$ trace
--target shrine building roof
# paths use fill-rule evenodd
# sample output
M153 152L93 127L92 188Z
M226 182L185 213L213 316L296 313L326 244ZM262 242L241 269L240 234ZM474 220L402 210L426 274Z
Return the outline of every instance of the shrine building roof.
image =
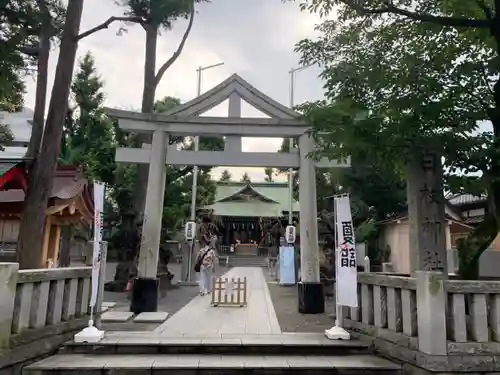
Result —
M242 182L218 182L215 201L212 205L210 205L203 208L214 210L214 214L220 216L251 217L278 217L282 216L289 211L289 196L287 183L267 182L250 183ZM293 212L300 212L299 203L293 200Z

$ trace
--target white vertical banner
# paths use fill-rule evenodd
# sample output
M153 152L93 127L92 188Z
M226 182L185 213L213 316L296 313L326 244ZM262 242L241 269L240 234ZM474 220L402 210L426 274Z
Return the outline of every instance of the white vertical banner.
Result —
M92 273L92 283L90 303L90 307L95 307L96 304L99 286L99 276L101 261L101 247L103 224L104 196L105 186L104 184L94 183L94 221L93 244Z
M337 293L336 301L338 305L343 306L358 307L357 280L357 266L355 242L355 238L351 212L349 195L334 197L336 210L336 227L338 244L338 248L336 262L336 273Z

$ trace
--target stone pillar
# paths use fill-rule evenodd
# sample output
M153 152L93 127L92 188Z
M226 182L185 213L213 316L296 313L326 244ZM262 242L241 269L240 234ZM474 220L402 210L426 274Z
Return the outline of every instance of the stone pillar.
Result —
M18 263L0 263L0 298L2 302L0 305L0 349L5 349L9 348L12 325L16 296L16 290L18 278L18 271L19 267Z
M320 279L317 215L316 188L316 181L314 160L308 157L308 154L313 151L314 143L312 138L305 134L299 138L300 165L299 172L299 189L300 211L299 228L300 226L300 262L301 282L298 283L299 305L299 313L310 314L323 313L325 308L323 289Z
M416 155L411 159L406 168L407 184L407 193L409 220L410 257L410 273L419 270L443 272L447 276L446 222L445 215L445 201L443 191L443 170L441 158L437 153L425 152L420 155Z
M230 93L228 104L228 118L241 118L241 98L237 92ZM225 150L232 152L238 152L238 153L242 151L242 136L234 136L230 135L226 137Z
M417 281L417 287L416 296L418 312L417 316L418 332L418 348L421 352L432 355L443 356L447 355L446 306L446 293L444 289L444 275L440 272L416 271L415 274Z
M158 297L158 287L157 272L162 221L164 193L165 189L166 167L166 156L168 141L168 136L163 130L156 130L153 134L147 186L147 191L138 266L138 276L134 281L132 292L131 305L130 310L135 313L148 312L152 312L157 310Z
M197 274L194 270L196 260L199 249L200 248L197 241L193 244L190 242L184 241L182 245L182 250L183 258L181 268L181 275L180 279L183 280L179 283L182 285L197 285ZM191 261L188 260L191 259ZM191 272L188 271L191 270Z

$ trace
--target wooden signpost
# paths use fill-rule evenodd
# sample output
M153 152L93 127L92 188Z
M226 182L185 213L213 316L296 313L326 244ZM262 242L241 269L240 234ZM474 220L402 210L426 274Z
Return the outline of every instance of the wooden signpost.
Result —
M247 305L247 278L221 278L223 277L215 278L214 276L213 282L214 288L212 294L212 299L211 303L213 307L222 306L230 306L243 307Z

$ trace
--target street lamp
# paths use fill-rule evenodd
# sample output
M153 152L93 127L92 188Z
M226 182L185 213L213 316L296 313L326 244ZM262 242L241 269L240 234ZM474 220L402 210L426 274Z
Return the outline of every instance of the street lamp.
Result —
M295 78L295 74L308 68L315 64L310 64L302 66L293 68L289 71L290 77L290 108L293 108L294 104L294 96ZM291 225L293 224L293 216L292 212L293 208L293 169L289 167L288 176L289 198L289 207L288 224ZM293 138L289 138L289 152L291 152L293 147Z
M197 190L198 166L194 166L193 171L192 195L191 210L191 220L195 221L195 217ZM224 65L224 62L202 67L201 65L197 70L196 69L198 78L197 82L197 96L201 96L202 80L202 72L206 70ZM197 135L194 139L194 150L197 151L199 150L199 138Z
M193 169L192 194L191 207L191 221L195 222L196 208L197 189L198 171L198 166L194 166ZM197 96L201 96L202 80L202 72L206 70L218 67L224 65L224 61L219 63L206 66L200 66L196 69L197 73ZM187 267L188 267L186 275L188 279L185 281L191 281L192 275L192 269L193 257L194 245L195 241L193 240L189 250L188 257ZM194 139L194 151L199 151L199 138L197 135Z

